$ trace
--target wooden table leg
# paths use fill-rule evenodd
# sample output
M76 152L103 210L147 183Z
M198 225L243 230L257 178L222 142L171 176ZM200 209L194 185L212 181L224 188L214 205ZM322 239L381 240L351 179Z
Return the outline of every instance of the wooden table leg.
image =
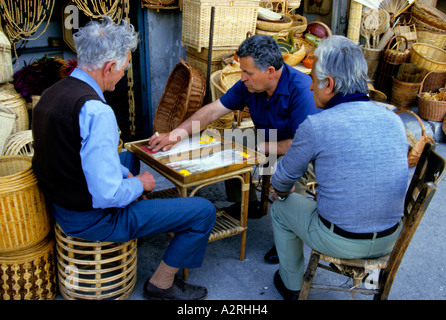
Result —
M240 260L244 260L245 254L245 250L247 230L246 227L247 227L248 209L249 201L250 179L250 172L248 172L244 174L244 181L242 184L242 189L241 187L242 192L241 201L241 216L240 223L242 227L245 227L245 229L242 233L241 245L240 254Z

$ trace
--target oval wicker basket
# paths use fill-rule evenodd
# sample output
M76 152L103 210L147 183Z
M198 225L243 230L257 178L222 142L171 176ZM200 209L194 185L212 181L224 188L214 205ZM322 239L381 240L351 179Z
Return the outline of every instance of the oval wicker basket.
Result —
M37 179L32 170L31 165L31 157L23 155L0 156L0 253L9 252L29 247L43 240L48 234L51 228L50 216L47 209L43 193L38 187Z
M292 26L293 23L292 18L286 15L282 15L282 19L278 21L268 21L260 19L257 19L256 27L259 29L266 31L274 32L278 32L283 30L288 29Z
M212 101L218 100L226 91L220 85L220 76L223 70L218 70L211 74L210 82L211 86L211 91ZM209 124L207 128L210 129L215 129L219 130L226 129L232 129L232 124L234 120L234 112L231 112L226 115L215 121Z
M59 289L65 300L124 300L128 298L132 292L136 282L137 260L137 239L126 242L120 243L93 241L89 241L78 238L67 236L56 223L55 229L56 241L58 278L59 280Z
M181 58L179 63L176 65L170 75L155 114L154 125L154 131L159 132L169 132L173 130L202 106L205 94L206 81L199 71L193 68L183 60Z
M442 70L446 70L446 51L435 46L429 44L421 43L414 43L410 55L410 62L416 64L420 67L424 67L429 71Z
M56 296L57 290L55 264L54 249L54 239L52 236L46 238L34 246L27 249L15 251L10 253L0 255L0 277L1 281L0 292L0 300L53 300Z
M445 88L446 76L446 71L440 71L438 72L432 71L427 74L423 80L419 89L418 98L418 113L420 117L426 120L436 121L438 122L443 121L446 115L446 101L436 101L425 98L423 92L436 92L441 88Z
M393 83L392 87L391 104L397 106L398 109L408 109L412 107L416 102L417 96L421 83L416 83L404 82L399 80L395 78L392 78Z
M220 80L219 82L221 87L225 92L231 88L237 81L241 79L242 72L238 65L231 66L232 65L225 67L222 71L220 75Z
M434 7L422 1L418 1L413 4L411 8L412 17L420 21L433 28L445 31L446 29L446 14L442 12Z
M418 42L423 43L429 44L437 47L443 49L446 47L446 32L440 32L431 30L424 28L419 27L418 29L417 27L417 36Z

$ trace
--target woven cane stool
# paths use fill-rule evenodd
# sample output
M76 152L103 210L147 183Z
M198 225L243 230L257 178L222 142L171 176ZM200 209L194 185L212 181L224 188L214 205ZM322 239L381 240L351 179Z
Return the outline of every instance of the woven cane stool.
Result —
M133 290L136 282L137 262L137 249L136 240L120 243L93 241L89 241L65 235L61 228L56 224L55 228L59 290L64 299L69 300L125 300L129 297Z

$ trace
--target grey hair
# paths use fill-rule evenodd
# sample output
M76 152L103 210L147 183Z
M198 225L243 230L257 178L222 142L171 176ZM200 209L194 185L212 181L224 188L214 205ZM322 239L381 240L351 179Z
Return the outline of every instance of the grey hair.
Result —
M264 35L254 35L244 40L239 47L236 53L238 57L245 57L249 56L253 58L255 63L256 68L260 69L264 73L269 66L273 66L277 71L281 68L283 64L283 60L281 52L277 42L272 37Z
M369 79L367 75L368 67L363 52L359 46L349 39L343 36L334 35L327 38L323 39L314 52L315 57L318 59L315 67L314 73L319 82L319 87L322 88L326 85L328 77L332 77L335 81L335 85L334 89L335 93L350 94L358 92L367 94L369 91L367 83Z
M104 17L104 21L91 21L83 27L80 28L78 32L73 35L74 42L77 54L78 66L81 68L85 68L90 71L102 68L107 61L115 61L118 69L122 68L126 62L128 52L136 50L139 39L139 35L131 24L123 19L119 24L115 24L110 17Z

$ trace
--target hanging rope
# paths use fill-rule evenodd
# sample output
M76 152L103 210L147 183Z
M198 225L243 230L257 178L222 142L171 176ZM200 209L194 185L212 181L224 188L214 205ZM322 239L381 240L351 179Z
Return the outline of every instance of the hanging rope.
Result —
M129 0L73 0L79 9L81 9L89 18L98 19L105 15L110 16L114 21L124 19L130 22L129 11ZM133 80L132 57L130 60L130 66L127 71L128 93L129 114L130 128L130 135L134 136L136 133L135 118L136 120L135 104L133 87L134 83Z
M55 0L2 0L0 3L0 11L4 24L4 31L7 35L14 49L14 53L17 61L18 55L17 56L16 46L18 42L22 41L34 40L38 38L47 30L54 8ZM31 37L45 21L47 23L41 33L35 37Z

